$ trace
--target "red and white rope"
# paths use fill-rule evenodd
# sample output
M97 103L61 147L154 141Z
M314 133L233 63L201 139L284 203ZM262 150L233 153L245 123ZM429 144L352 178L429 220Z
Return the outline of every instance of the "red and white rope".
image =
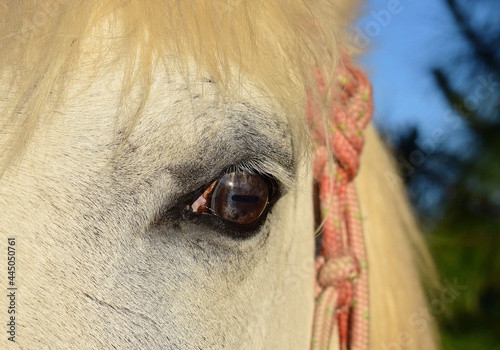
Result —
M360 209L353 181L359 169L360 156L364 142L362 131L370 121L373 112L372 89L367 77L358 69L354 67L348 57L344 57L344 66L339 68L336 75L338 90L333 90L326 88L323 77L318 74L318 99L310 98L308 102L307 118L311 128L315 148L314 169L314 176L319 185L320 191L319 197L322 220L322 249L316 261L316 304L311 349L316 350L328 350L332 338L338 333L340 349L364 350L369 348L368 297L368 283L367 266ZM323 109L313 102L318 100L327 101L330 107L328 118L324 118ZM335 175L327 159L333 155L336 164Z

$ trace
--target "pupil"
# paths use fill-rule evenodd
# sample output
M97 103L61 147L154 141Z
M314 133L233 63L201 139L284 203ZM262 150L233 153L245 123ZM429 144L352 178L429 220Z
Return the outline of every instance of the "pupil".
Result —
M233 172L222 176L213 192L211 200L211 207L214 214L230 222L242 225L247 225L253 223L264 213L268 203L269 195L269 183L260 175L241 172Z
M260 198L257 196L253 196L237 195L233 195L231 199L231 200L236 202L251 203L258 203Z

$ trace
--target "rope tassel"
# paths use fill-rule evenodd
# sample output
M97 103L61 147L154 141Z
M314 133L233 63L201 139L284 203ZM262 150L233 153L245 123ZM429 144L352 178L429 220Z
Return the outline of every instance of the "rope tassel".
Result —
M318 75L318 87L322 100L332 100L328 118L323 118L321 111L309 98L307 115L315 145L314 176L320 187L319 197L322 221L322 249L316 260L316 282L315 291L316 303L311 350L327 350L332 341L337 341L337 334L340 349L364 350L369 348L368 299L368 283L367 266L360 209L353 180L358 172L360 156L364 141L362 132L369 122L373 113L372 90L370 83L364 74L354 66L346 55L344 59L345 66L340 68L336 75L340 89L334 94L328 94L322 76ZM328 161L330 155L334 155L336 170L334 174Z

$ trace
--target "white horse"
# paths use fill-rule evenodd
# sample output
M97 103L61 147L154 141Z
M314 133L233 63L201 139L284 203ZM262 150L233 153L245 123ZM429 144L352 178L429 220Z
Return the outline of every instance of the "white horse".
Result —
M332 71L340 61L339 46L349 50L348 37L341 29L352 19L352 1L219 1L60 0L54 1L3 1L0 10L0 92L0 272L0 349L309 349L313 314L314 244L313 185L305 115L306 89L314 84L314 70ZM370 341L372 349L435 349L433 322L426 308L417 265L428 260L399 182L387 182L387 175L395 174L390 159L372 128L366 133L366 143L357 184L363 215L369 266L371 316ZM228 200L227 192L231 181L248 190L248 195L240 202ZM217 188L207 191L216 180Z

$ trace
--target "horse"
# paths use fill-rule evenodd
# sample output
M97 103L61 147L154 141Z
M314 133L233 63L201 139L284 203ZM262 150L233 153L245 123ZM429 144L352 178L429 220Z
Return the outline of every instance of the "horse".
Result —
M344 64L342 53L355 54L347 28L355 15L355 2L345 0L199 1L152 0L145 2L134 0L87 1L55 0L50 2L32 1L3 1L0 12L0 90L0 242L2 257L1 348L20 349L308 349L311 344L314 300L316 226L310 131L305 117L308 97L320 72L334 92L335 68ZM357 183L369 265L370 345L373 349L436 349L436 334L420 282L432 268L400 182L386 180L397 173L387 150L372 127L368 127ZM244 195L230 194L235 185ZM330 349L341 348L333 340Z

